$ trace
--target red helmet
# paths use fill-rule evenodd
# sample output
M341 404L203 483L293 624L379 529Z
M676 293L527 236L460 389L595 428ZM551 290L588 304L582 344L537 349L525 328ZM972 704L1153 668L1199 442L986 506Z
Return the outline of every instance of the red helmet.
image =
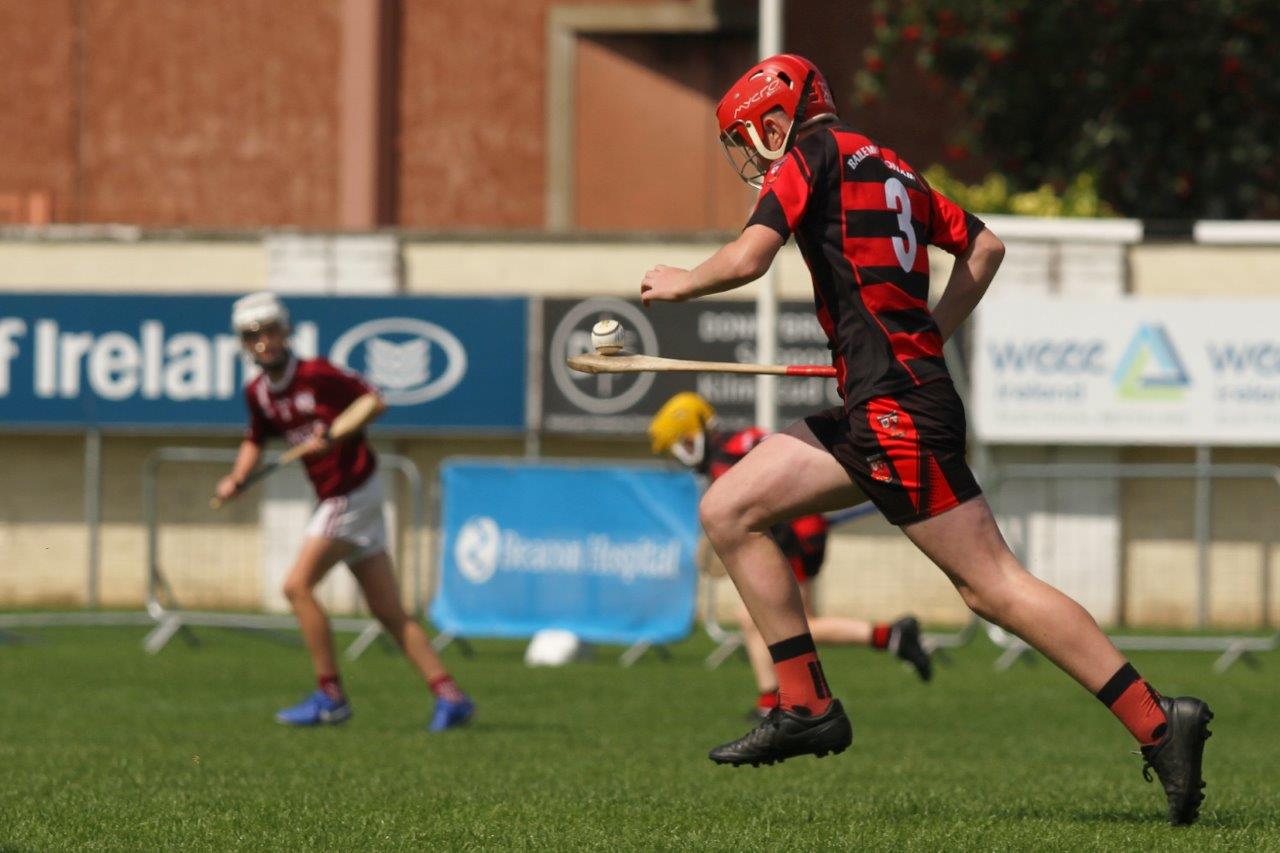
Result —
M716 114L722 143L730 161L744 181L758 188L769 162L778 160L786 153L800 125L817 117L837 113L829 87L820 70L809 60L793 54L779 54L763 60L751 68L731 87L718 104ZM769 149L764 140L764 115L780 107L793 122L787 138L777 149Z

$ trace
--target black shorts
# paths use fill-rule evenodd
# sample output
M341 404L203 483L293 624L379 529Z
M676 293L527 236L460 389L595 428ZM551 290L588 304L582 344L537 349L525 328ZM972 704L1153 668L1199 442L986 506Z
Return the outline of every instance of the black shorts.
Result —
M889 396L876 397L855 405L847 414L841 406L808 417L804 421L820 445L831 453L891 524L904 525L934 517L982 493L965 460L966 420L963 405L950 380L938 380Z

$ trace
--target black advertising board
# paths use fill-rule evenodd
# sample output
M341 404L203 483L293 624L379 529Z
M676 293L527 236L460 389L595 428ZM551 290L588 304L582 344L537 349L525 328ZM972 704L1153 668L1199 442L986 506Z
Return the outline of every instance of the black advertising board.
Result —
M600 318L611 317L623 323L628 351L671 358L743 362L755 362L756 314L754 301L714 300L658 304L644 310L638 300L599 298L586 300L548 299L543 302L543 339L544 343L542 429L553 433L642 435L655 411L671 396L682 391L697 391L714 406L723 425L737 429L754 423L756 378L748 375L655 373L582 375L566 367L567 357L591 351L590 328ZM783 301L778 306L778 362L792 364L830 364L829 351L809 301ZM807 414L839 403L833 379L779 377L776 383L781 426Z

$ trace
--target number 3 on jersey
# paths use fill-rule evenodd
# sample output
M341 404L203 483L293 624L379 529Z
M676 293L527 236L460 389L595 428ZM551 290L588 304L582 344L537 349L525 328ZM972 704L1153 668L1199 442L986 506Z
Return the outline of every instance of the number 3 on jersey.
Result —
M903 236L890 238L897 259L903 270L910 272L914 265L918 244L912 221L911 203L906 188L898 178L892 176L884 184L886 204L897 213L897 224Z

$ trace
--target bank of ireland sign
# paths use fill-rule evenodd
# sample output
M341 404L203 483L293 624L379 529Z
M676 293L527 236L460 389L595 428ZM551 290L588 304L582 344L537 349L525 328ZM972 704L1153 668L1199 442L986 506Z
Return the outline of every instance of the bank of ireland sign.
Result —
M1158 444L1219 444L1264 445L1280 443L1280 334L1270 319L1280 315L1280 301L1238 300L1090 300L1009 298L993 300L979 309L973 354L974 386L970 409L977 433L986 441L1016 443Z
M378 388L389 406L407 406L438 399L456 388L466 375L468 361L466 349L452 332L436 324L409 317L392 317L363 322L342 334L332 346L330 358L334 363L360 373Z
M239 428L245 423L242 385L257 372L228 326L232 297L57 295L0 295L0 425ZM379 430L411 432L423 429L520 429L524 426L526 327L526 299L289 297L287 301L294 321L293 348L301 357L324 355L337 365L359 373L378 388L389 405Z

